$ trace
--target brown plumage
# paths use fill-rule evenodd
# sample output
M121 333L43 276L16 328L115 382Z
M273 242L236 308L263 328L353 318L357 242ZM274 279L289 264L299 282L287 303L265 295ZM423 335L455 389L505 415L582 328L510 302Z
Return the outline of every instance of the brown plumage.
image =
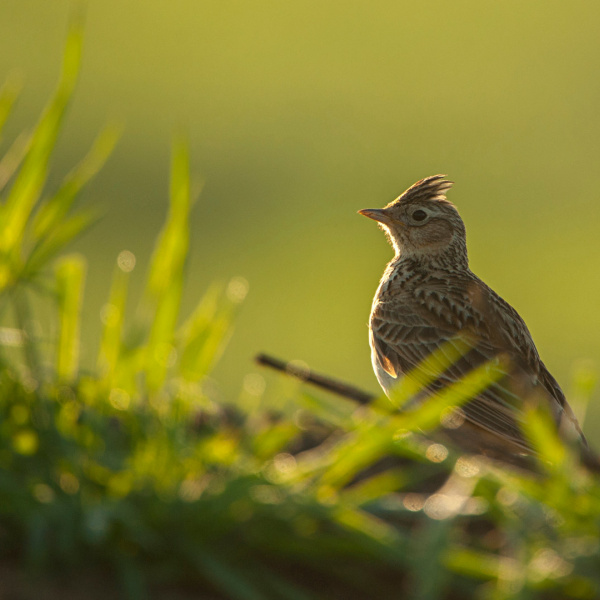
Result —
M463 348L460 358L432 380L427 380L418 400L461 379L471 370L493 359L502 360L506 374L462 407L465 424L449 433L453 441L468 451L481 453L502 460L519 463L522 457L535 452L521 430L526 401L545 402L563 438L569 441L577 440L584 448L587 444L578 423L559 385L542 362L526 324L517 312L469 269L464 224L454 205L446 199L445 193L453 184L441 175L435 175L419 181L383 209L363 209L360 213L379 222L395 251L395 256L387 266L374 299L370 320L370 339L373 366L379 382L388 395L402 375L419 378L419 366L433 351L454 346Z

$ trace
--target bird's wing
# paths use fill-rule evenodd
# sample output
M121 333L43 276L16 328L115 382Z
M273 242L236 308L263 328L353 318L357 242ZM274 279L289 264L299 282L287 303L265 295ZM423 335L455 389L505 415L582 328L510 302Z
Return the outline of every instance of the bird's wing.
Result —
M459 358L441 373L436 374L436 380L426 385L429 390L434 391L457 382L473 369L500 356L511 358L510 373L493 383L477 396L462 407L466 419L472 423L503 438L527 452L534 451L523 436L519 425L524 419L521 395L515 389L523 390L523 381L532 380L533 376L516 360L503 343L495 343L486 329L491 323L485 323L479 311L472 307L465 312L465 303L460 318L449 311L430 310L432 305L394 302L379 302L374 308L371 318L371 343L379 364L391 376L395 378L410 372L419 379L419 367L433 352L454 347ZM465 353L465 342L470 346ZM519 381L521 387L514 385L515 381ZM432 376L421 372L421 376Z

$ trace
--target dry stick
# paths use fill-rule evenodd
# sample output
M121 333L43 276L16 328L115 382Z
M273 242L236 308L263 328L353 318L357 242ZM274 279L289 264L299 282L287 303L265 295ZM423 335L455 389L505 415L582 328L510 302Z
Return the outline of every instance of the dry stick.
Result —
M373 394L366 392L354 386L322 374L316 373L307 367L296 364L293 362L286 362L265 354L260 354L255 357L255 361L260 365L272 368L279 371L284 372L305 382L334 393L338 395L357 402L361 404L366 404L372 401L377 397Z

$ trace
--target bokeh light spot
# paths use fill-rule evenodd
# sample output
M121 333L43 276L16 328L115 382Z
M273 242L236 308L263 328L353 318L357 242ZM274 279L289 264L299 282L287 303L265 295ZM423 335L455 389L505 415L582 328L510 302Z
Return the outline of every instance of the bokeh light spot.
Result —
M529 565L530 573L530 577L535 581L541 581L548 578L558 578L563 577L571 573L573 565L562 558L552 548L542 548L536 552Z
M465 418L464 413L460 407L451 406L444 409L441 414L440 419L442 426L448 429L456 429L463 425Z
M13 328L5 327L0 327L0 345L10 347L19 347L23 345L24 337L24 333L22 330Z
M54 500L55 494L51 487L46 484L40 483L33 486L33 494L36 499L41 503L47 504Z
M414 512L421 511L425 503L425 497L423 494L413 493L409 493L404 496L403 501L403 506L408 510Z
M279 473L284 474L288 474L292 472L296 469L297 463L296 458L292 455L288 453L281 453L276 455L274 459L274 467Z
M23 429L15 434L13 437L13 447L17 453L24 455L32 455L37 452L39 445L39 440L37 434L32 429Z
M136 263L136 258L134 254L130 251L124 250L118 255L117 262L118 267L124 272L128 273L132 271L135 267Z
M461 456L457 461L455 465L455 470L457 474L461 476L466 478L473 477L479 474L480 470L479 462L476 457L468 456Z
M250 488L250 496L256 501L263 504L279 504L282 500L282 491L275 486L269 485L257 485Z
M428 446L425 454L427 459L434 463L438 463L442 462L447 458L449 453L447 447L441 444L435 443Z
M59 484L62 490L66 493L71 495L76 494L79 490L80 485L77 477L70 473L64 471L60 477Z
M508 506L512 506L518 501L519 497L518 493L514 490L507 487L503 487L496 493L496 498L501 505Z
M443 520L457 514L465 500L463 496L440 494L433 494L427 499L423 508L424 512L429 517L436 520Z
M119 410L124 411L128 409L130 405L130 396L125 390L118 388L114 388L110 390L109 398L109 402L115 409Z
M241 303L245 298L249 290L249 284L247 280L240 276L238 276L231 279L228 284L226 292L228 299L232 302L237 303Z
M266 388L266 384L265 380L263 376L257 373L250 373L245 376L243 382L243 387L245 392L253 396L262 396Z

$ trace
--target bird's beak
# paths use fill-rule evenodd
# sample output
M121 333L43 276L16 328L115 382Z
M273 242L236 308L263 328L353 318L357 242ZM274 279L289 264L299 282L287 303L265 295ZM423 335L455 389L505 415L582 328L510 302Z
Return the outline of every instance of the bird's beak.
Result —
M357 212L364 216L384 224L389 225L393 223L400 223L392 218L385 209L362 209Z

